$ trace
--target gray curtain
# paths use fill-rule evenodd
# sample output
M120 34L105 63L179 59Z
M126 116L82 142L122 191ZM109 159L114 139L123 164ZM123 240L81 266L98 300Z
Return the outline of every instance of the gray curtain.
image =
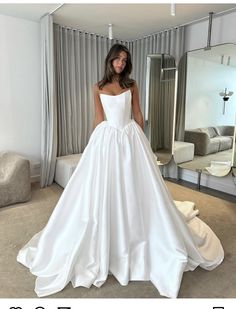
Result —
M95 34L88 33L54 24L55 67L56 71L56 75L57 93L56 98L58 109L57 117L58 119L58 143L57 156L61 156L71 154L84 152L83 151L87 144L92 131L94 112L94 104L92 86L102 78L104 69L105 58L111 46L116 43L121 43L125 45L129 48L129 44L123 41L111 40L106 37L99 36Z
M185 53L182 57L179 62L178 75L178 85L177 92L176 113L175 134L175 140L180 141L184 141L185 121L185 115L186 95L186 90L187 70L187 53Z
M55 91L55 76L54 67L53 44L53 19L51 15L47 15L40 19L41 31L41 72L42 94L42 116L41 139L41 175L40 184L42 188L49 185L53 182L54 176L56 159L57 143L57 111Z

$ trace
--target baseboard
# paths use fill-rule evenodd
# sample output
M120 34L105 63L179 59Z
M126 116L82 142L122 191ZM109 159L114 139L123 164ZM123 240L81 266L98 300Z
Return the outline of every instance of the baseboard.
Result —
M218 177L203 173L201 175L201 180L200 185L203 186L208 187L215 190L220 191L236 196L236 185L234 181L231 173L226 176L222 177ZM180 172L180 176L179 174L180 179L193 183L197 185L198 181L198 173L190 170L180 168Z

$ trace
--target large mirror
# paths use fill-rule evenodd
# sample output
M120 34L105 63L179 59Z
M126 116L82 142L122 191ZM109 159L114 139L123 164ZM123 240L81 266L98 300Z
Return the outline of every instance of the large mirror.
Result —
M176 120L175 145L178 151L179 155L176 159L179 167L209 174L216 176L223 176L227 175L236 161L235 146L235 126L236 104L236 46L234 43L215 46L208 50L202 49L189 52L181 59L179 66L179 78L178 92L176 111Z
M166 164L171 160L173 149L172 149L174 137L174 113L176 89L176 65L175 60L172 56L165 54L153 54L147 56L146 92L145 117L145 133L150 142L153 152L156 154L158 163L162 165Z

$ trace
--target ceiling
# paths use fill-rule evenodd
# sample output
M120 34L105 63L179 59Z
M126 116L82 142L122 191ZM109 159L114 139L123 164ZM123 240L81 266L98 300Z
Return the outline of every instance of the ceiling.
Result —
M213 3L207 4L199 3L193 3L189 4L183 3L179 3L175 4L176 16L170 16L171 4L163 4L157 3L145 4L143 3L139 4L135 3L129 4L115 4L110 3L106 4L65 3L53 14L55 23L97 34L108 36L108 25L110 22L113 26L113 34L114 38L125 40L134 40L138 38L177 26L190 23L199 19L208 18L209 12L214 12L213 17L222 12L226 13L236 9L236 3L227 4L221 3ZM60 3L32 4L34 3L24 4L13 4L0 4L0 14L16 17L38 22L42 16L51 12L61 5Z

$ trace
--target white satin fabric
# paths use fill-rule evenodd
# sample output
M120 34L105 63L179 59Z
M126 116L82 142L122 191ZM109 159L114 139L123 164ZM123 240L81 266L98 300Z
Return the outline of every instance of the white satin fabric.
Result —
M46 226L29 241L18 253L17 261L29 268L32 274L36 276L35 292L40 297L52 294L62 290L71 280L73 287L83 286L89 288L92 284L97 287L101 287L106 280L109 273L113 274L121 285L127 285L130 280L151 280L162 296L173 298L177 297L182 277L184 271L195 269L198 265L207 270L212 270L222 262L224 254L220 241L209 227L197 217L193 209L189 212L177 202L177 208L164 182L148 140L140 127L131 117L131 91L129 90L115 96L100 94L101 100L107 119L96 126L85 149L77 167L62 194Z

